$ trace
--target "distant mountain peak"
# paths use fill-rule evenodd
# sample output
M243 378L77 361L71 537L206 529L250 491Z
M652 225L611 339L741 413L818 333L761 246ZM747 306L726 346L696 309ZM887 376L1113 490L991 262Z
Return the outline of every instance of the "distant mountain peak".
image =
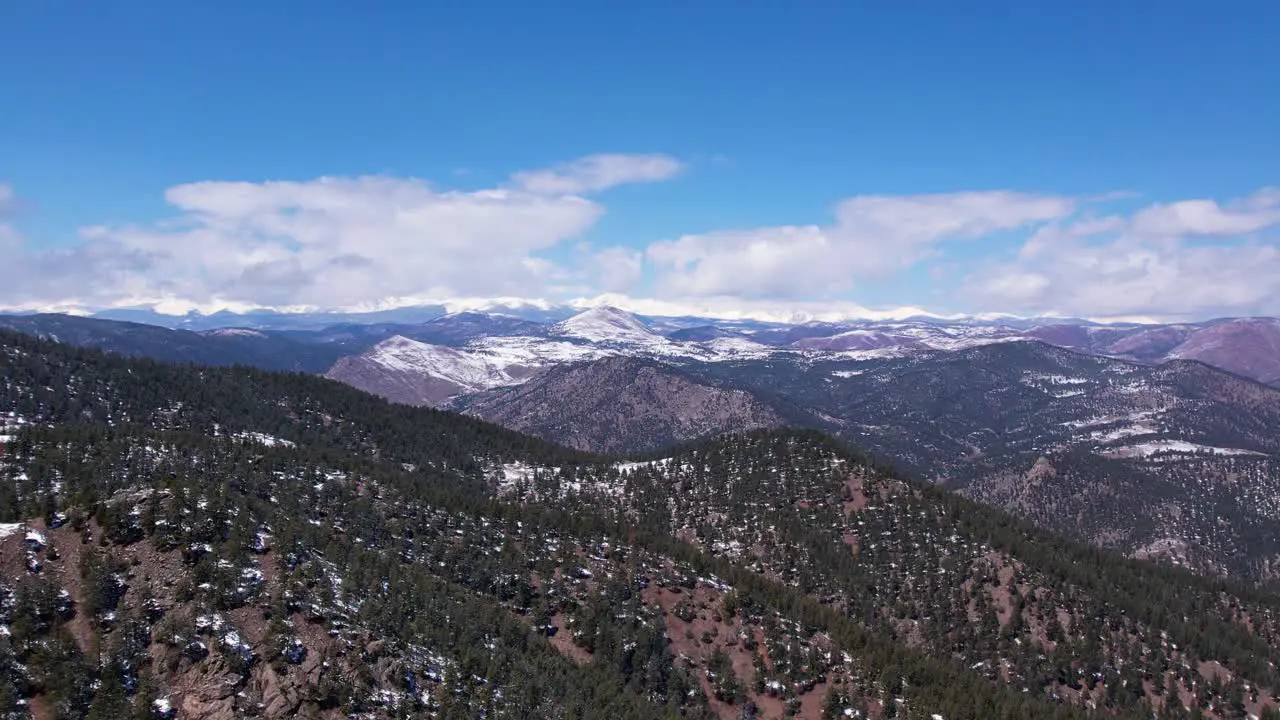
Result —
M573 316L553 327L553 334L597 342L650 343L662 339L649 329L647 325L634 315L615 307L604 305L592 308Z

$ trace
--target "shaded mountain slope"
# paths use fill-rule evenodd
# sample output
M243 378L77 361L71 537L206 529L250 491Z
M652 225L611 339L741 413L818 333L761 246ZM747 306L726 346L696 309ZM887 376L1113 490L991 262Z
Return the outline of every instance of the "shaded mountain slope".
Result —
M634 452L650 450L707 436L740 429L778 427L788 423L782 413L747 392L701 384L673 368L649 361L625 357L613 357L586 363L554 368L521 385L470 397L460 405L468 414L578 449L602 452Z
M44 337L78 346L95 348L130 356L146 357L161 361L220 366L227 365L246 365L271 370L323 372L348 350L339 347L303 342L277 334L264 331L228 328L197 332L170 329L152 325L55 314L0 315L0 327Z

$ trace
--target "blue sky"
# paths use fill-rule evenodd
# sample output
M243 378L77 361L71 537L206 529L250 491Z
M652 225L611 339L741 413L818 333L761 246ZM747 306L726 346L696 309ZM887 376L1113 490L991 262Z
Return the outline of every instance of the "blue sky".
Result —
M1280 46L1280 6L1271 3L951 2L874 3L600 2L353 3L332 1L249 3L59 2L7 2L0 10L0 240L0 306L45 307L167 302L169 306L355 306L447 296L579 297L605 293L693 308L822 309L920 307L939 312L1065 313L1104 317L1280 313L1280 192Z

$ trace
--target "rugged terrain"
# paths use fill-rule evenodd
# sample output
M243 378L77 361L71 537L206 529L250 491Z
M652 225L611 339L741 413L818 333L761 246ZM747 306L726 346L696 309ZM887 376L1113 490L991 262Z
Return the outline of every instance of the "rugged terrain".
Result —
M783 413L744 390L730 389L699 383L674 368L650 361L620 356L553 368L524 384L470 396L457 406L475 416L574 448L609 453L630 453L653 450L695 439L746 429L780 427L789 424Z
M663 371L686 382L680 396L657 398L640 390L635 375L609 370L619 360L599 361L558 369L514 388L498 388L456 405L468 413L586 450L635 451L704 434L682 422L674 409L710 386L718 393L748 391L755 402L778 411L789 426L826 429L923 478L1008 510L1051 529L1122 552L1261 582L1275 582L1280 552L1280 480L1280 435L1280 390L1189 360L1154 366L1084 354L1036 342L1022 341L905 355L721 361L684 361ZM647 413L628 409L636 392L644 396Z
M885 358L746 361L684 364L666 371L725 392L736 389L784 413L787 425L822 428L871 451L918 476L1011 511L1051 529L1125 553L1185 565L1202 572L1273 582L1280 550L1280 469L1274 460L1280 452L1280 390L1194 362L1176 361L1157 366L1087 355L1035 342L1009 342L953 351ZM555 382L532 381L517 388L487 392L480 403L461 405L470 413L557 441L569 439L562 417L622 418L620 407L596 400L627 396L633 377L604 371L599 361L552 373ZM646 437L692 438L669 413L647 415L642 435L629 435L623 427L585 443L591 435L572 435L582 449L634 450L647 448Z
M402 403L459 408L480 417L580 449L609 452L642 451L738 428L788 426L821 428L872 451L911 472L1083 540L1137 556L1188 565L1199 571L1271 582L1280 553L1276 543L1276 392L1236 375L1180 358L1203 356L1265 378L1274 321L1263 319L1155 326L941 324L921 321L769 327L744 323L705 324L645 319L602 306L552 324L472 312L438 317L422 324L340 325L319 329L178 331L114 323L93 319L32 315L23 327L56 337L169 358L223 364L229 342L270 349L268 367L292 367L278 359L300 345L331 354L368 347L337 359L327 376ZM167 332L179 342L165 352Z
M1276 323L1267 319L1224 320L1191 325L1103 326L1080 322L1049 325L942 323L920 320L850 324L814 323L791 326L641 318L602 306L552 323L468 311L420 323L350 324L325 328L181 331L62 316L31 316L22 327L54 337L168 358L223 364L232 341L271 351L252 364L293 367L280 359L300 345L322 354L346 353L328 370L329 377L403 403L449 407L580 449L610 452L642 451L743 427L806 426L832 432L916 474L1066 534L1122 552L1259 582L1273 582L1280 555L1277 538L1276 393L1265 386L1182 357L1202 357L1266 380Z
M1155 367L1077 353L1034 342L1015 342L902 358L824 363L686 367L691 374L728 381L764 397L783 397L838 425L835 432L920 476L1006 509L1056 531L1134 555L1157 557L1212 573L1224 573L1271 582L1280 548L1273 540L1280 531L1280 470L1274 459L1280 451L1280 390L1193 362L1177 361Z
M772 431L737 434L650 459L603 461L450 413L390 404L323 379L250 370L179 367L113 357L14 336L0 336L0 410L6 418L0 507L0 700L15 717L601 717L919 717L924 718L1235 717L1274 712L1280 602L1272 595L1072 544L944 491L903 478L815 432Z

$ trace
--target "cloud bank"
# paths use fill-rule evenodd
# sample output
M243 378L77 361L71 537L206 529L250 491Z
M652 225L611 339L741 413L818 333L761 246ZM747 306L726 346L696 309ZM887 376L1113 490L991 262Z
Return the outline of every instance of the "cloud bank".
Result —
M685 236L670 242L657 242L648 248L648 257L662 271L660 288L675 295L737 295L745 297L802 297L815 293L838 293L850 290L857 278L883 275L902 270L938 254L941 242L977 238L991 233L1067 216L1075 208L1072 199L996 191L908 196L865 196L846 199L836 207L832 225L786 226Z
M1269 188L1224 204L1202 199L1151 205L1127 216L1114 215L1055 223L1039 229L1021 247L1015 260L985 266L968 276L963 292L978 304L997 305L1014 311L1103 316L1130 315L1182 317L1280 312L1280 245L1274 232L1280 225L1280 189Z
M298 306L348 307L391 297L448 297L458 295L536 295L577 273L596 273L610 287L626 280L629 272L618 250L608 249L575 259L582 267L557 267L538 255L591 229L606 210L585 195L626 183L658 180L678 172L679 162L664 156L600 155L541 171L516 174L508 186L469 192L439 189L424 180L378 176L326 177L300 182L199 182L168 188L165 198L178 214L158 224L90 227L81 230L81 242L68 250L43 251L23 248L11 225L0 226L0 239L7 236L0 302L8 306L149 304L180 299L198 305ZM13 194L6 185L0 203Z
M173 214L160 222L83 228L76 243L47 250L25 244L13 218L20 198L10 185L0 185L0 306L14 308L91 308L140 305L180 308L369 308L442 299L504 296L561 300L603 296L636 309L679 315L681 310L747 317L900 317L921 312L919 304L944 314L998 312L1099 317L1190 318L1237 314L1280 314L1280 188L1265 188L1235 200L1187 199L1107 212L1118 196L1071 197L1006 190L848 197L834 206L829 222L716 230L623 247L590 237L607 208L600 197L619 185L668 181L685 171L684 163L667 155L596 154L542 169L517 172L493 188L466 191L439 187L423 179L381 176L335 177L273 182L197 182L170 187L164 194ZM914 272L916 294L896 308L869 310L856 300L868 282L893 283ZM927 270L938 286L921 288L918 270Z

